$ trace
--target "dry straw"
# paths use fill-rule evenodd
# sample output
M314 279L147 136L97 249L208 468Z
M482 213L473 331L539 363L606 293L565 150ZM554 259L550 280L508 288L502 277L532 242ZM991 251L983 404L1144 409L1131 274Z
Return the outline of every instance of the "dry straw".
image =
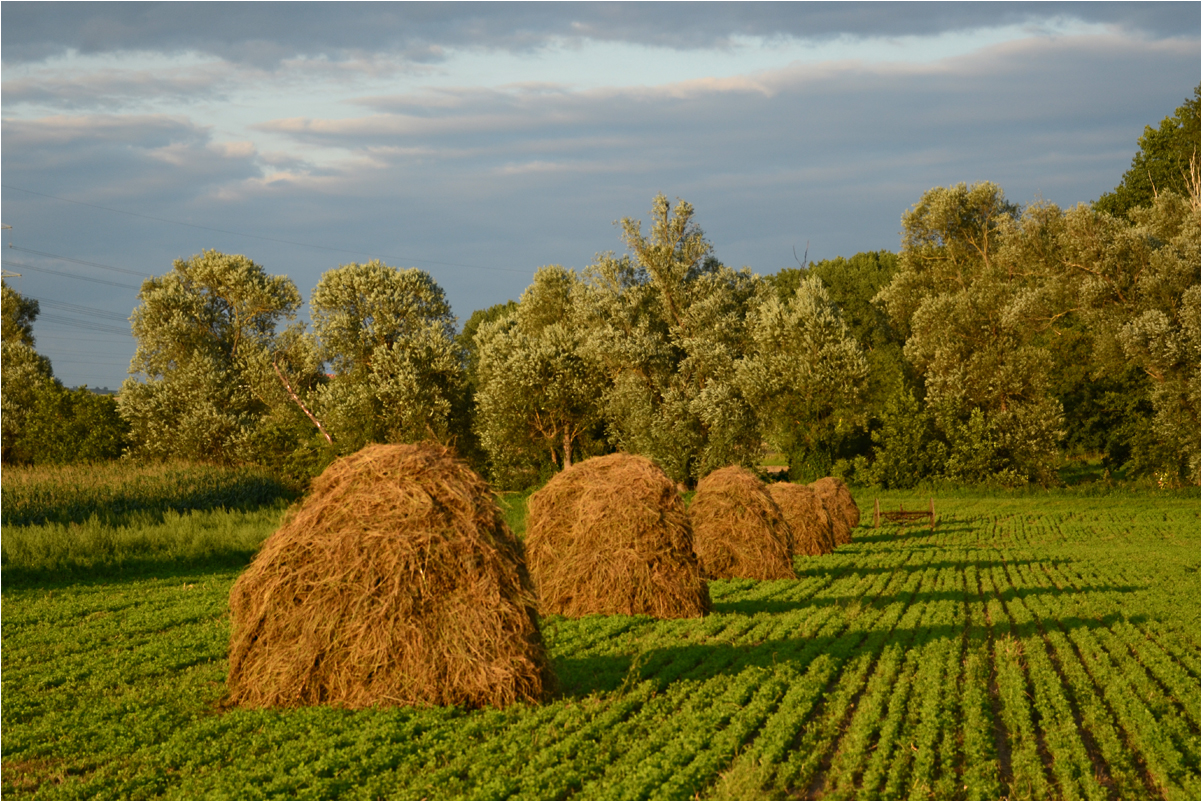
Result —
M666 619L701 616L710 609L710 599L693 550L693 536L686 509L673 481L648 458L621 453L585 460L560 473L529 499L526 543L530 571L539 595L542 612L576 617L589 614L644 614Z
M693 526L695 547L704 575L713 578L783 579L796 577L792 562L791 532L780 511L762 482L750 471L737 465L712 472L700 481L690 511Z
M439 444L369 446L332 464L314 483L311 494L273 534L231 591L232 629L227 704L261 707L331 704L353 708L399 705L504 705L517 701L543 699L553 681L538 627L536 603L519 544L505 524L486 482Z
M815 556L832 553L835 548L834 535L830 518L818 495L811 487L784 482L778 482L767 485L768 491L779 508L792 533L793 553L802 555Z
M836 546L852 542L851 531L859 524L860 512L846 484L842 480L831 477L825 477L814 482L810 485L821 500L829 515L831 520Z

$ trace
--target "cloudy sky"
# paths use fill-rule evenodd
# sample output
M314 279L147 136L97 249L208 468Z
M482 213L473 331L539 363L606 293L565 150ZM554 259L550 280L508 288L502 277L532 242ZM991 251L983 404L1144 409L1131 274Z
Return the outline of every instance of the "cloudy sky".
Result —
M622 249L614 220L645 216L656 193L690 201L720 260L766 274L794 264L794 249L815 259L899 247L900 215L930 187L991 179L1018 203L1041 197L1065 206L1093 200L1121 180L1143 128L1172 113L1199 83L1200 9L1199 3L739 4L32 3L7 1L0 6L2 209L8 282L43 304L34 335L66 385L119 386L135 347L127 327L141 277L168 272L172 261L210 248L248 255L272 273L290 275L306 298L324 270L371 258L431 272L463 321L473 310L518 297L537 267L551 263L583 269L600 252Z

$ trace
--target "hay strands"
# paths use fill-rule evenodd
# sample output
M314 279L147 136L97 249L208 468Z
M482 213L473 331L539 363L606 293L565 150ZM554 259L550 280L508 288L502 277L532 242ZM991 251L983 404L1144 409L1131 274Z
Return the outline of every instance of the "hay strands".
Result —
M899 509L895 511L882 511L879 498L874 498L874 507L873 528L879 528L882 516L888 521L895 523L921 520L925 518L929 519L930 530L934 532L936 519L933 497L929 497L928 511L904 511L904 504L899 502Z
M273 708L330 705L354 709L381 706L503 706L546 699L555 681L538 626L537 604L521 545L507 527L486 482L442 444L373 444L333 462L314 482L310 495L292 510L231 588L229 670L224 707Z
M684 618L705 615L711 608L706 582L701 575L688 513L674 482L646 457L619 453L580 461L555 476L545 487L530 497L526 542L529 570L539 594L543 611L573 617L593 614L650 615L659 618Z

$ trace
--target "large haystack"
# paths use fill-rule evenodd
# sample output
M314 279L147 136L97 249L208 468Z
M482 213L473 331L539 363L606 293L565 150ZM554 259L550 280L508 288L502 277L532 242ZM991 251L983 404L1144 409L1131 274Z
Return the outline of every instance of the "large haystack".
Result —
M712 472L700 481L690 511L694 534L695 549L705 575L714 578L783 579L796 577L792 562L791 534L780 510L761 481L750 471L737 465Z
M829 554L835 550L834 535L830 518L818 495L811 487L784 482L778 482L767 485L768 491L779 508L792 533L793 553L810 556Z
M860 512L847 485L842 480L831 477L825 477L814 482L810 485L821 500L830 517L835 537L836 546L852 542L851 531L859 524Z
M595 613L636 615L643 614L663 618L699 617L710 609L709 595L693 550L693 537L686 509L673 481L647 458L626 454L615 454L586 460L560 473L529 499L526 544L531 576L538 591L542 612L578 616Z
M553 681L538 628L535 599L519 544L505 524L486 482L437 444L369 446L332 464L314 483L311 494L270 538L231 591L232 629L227 703L255 707L327 704L356 708L378 705L502 705L521 700L539 700Z

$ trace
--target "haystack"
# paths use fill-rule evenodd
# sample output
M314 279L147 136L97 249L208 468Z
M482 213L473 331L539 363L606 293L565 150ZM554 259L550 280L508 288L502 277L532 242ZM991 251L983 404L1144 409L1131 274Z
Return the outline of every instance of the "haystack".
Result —
M767 485L768 491L779 508L792 533L793 553L810 556L829 554L835 550L834 535L830 518L818 495L811 487L784 482L778 482Z
M686 509L674 482L648 458L621 453L585 460L560 473L529 499L526 543L530 572L540 599L542 612L576 617L594 613L656 616L663 619L701 616L710 610L710 599L693 550L693 536Z
M851 531L859 524L860 512L847 485L842 480L832 477L826 477L813 482L810 486L820 498L830 517L834 534L836 546L852 542Z
M695 549L704 574L713 578L782 579L796 577L792 562L791 533L778 507L763 484L751 471L737 465L712 472L700 481L690 511L693 527Z
M538 629L536 603L519 544L506 525L485 481L441 446L429 443L416 445L373 445L333 463L316 479L309 497L289 514L281 528L271 536L230 592L232 626L227 704L264 707L328 704L349 707L420 705L502 706L520 700L540 700L553 680Z

